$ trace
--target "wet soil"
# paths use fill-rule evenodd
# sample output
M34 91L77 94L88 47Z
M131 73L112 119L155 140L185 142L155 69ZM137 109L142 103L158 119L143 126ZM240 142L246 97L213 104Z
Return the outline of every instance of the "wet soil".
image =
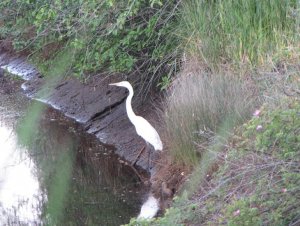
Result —
M178 189L185 179L187 173L185 168L173 164L166 150L160 153L154 153L156 161L153 172L150 178L148 152L154 150L141 151L146 143L136 134L135 129L129 120L126 113L125 102L127 95L127 90L122 88L109 86L108 84L114 82L118 82L119 77L113 75L105 77L98 75L92 76L83 83L77 79L72 77L65 77L57 79L55 83L49 82L27 61L26 57L5 52L0 53L0 65L5 71L22 77L25 81L22 85L25 94L31 98L39 100L48 104L61 112L65 115L80 122L86 132L96 136L103 145L113 148L116 154L133 169L143 182L147 182L150 179L152 193L162 200L169 200ZM155 108L159 99L155 97L141 105L141 103L133 99L133 108L137 115L140 115L148 120L158 131L161 134L164 144L162 122ZM10 92L14 86L20 85L20 81L12 81L3 87L1 92ZM0 73L0 79L5 77L3 69Z
M27 81L22 86L27 96L44 102L59 110L67 116L74 119L82 124L87 132L96 136L103 144L115 147L115 152L121 157L126 159L130 164L136 161L136 165L142 169L147 170L148 166L148 162L145 155L139 155L140 151L145 145L144 141L137 135L133 126L126 115L125 102L127 95L126 89L112 87L107 84L112 82L116 82L116 78L112 76L105 78L96 75L92 77L84 83L72 77L62 78L54 83L49 83L28 63L24 57L13 57L9 54L4 53L0 55L0 66L12 74L17 74ZM137 113L139 113L150 121L157 128L160 123L158 120L154 121L148 118L154 111L149 108L145 109L143 106L135 104L133 107ZM8 84L7 87L3 87L4 92L10 92L11 89ZM45 94L40 95L41 91Z
M71 207L65 210L65 216L61 222L73 222L75 218L78 225L84 225L87 219L95 225L120 225L128 222L130 217L137 216L141 205L148 192L148 188L143 185L131 166L119 156L115 154L112 148L103 147L93 134L88 134L80 123L66 117L59 111L47 106L31 100L26 97L20 87L23 81L17 78L5 75L0 78L0 95L1 123L14 131L28 118L28 110L32 112L33 106L39 105L43 107L42 113L37 120L37 129L33 133L30 143L23 144L24 149L20 150L11 149L5 143L0 142L2 147L7 153L11 150L15 153L21 153L22 157L30 162L30 170L39 182L44 190L38 191L31 197L24 196L24 200L29 200L28 208L31 210L31 202L35 204L31 211L39 212L48 211L41 207L46 206L47 201L44 197L51 197L51 185L55 183L53 173L59 164L59 159L69 154L72 164L72 178L64 204ZM15 202L12 207L1 198L0 224L4 226L6 221L27 222L23 224L37 225L40 218L36 216L20 214L26 207L21 196L13 195L18 197L19 202ZM14 180L22 182L22 178L10 176L1 178L1 194L8 190L6 185ZM35 184L27 179L22 187L24 191L30 190L28 184ZM18 169L20 161L15 161L19 164L8 163L10 169ZM21 134L18 134L18 141L22 142ZM9 137L13 136L14 132L9 131ZM7 165L0 165L1 170ZM28 158L24 158L24 154L28 154ZM61 165L60 170L65 170Z

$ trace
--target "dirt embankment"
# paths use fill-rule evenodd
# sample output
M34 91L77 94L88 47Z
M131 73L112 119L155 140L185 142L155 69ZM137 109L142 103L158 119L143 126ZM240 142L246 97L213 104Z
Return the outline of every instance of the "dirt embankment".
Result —
M146 170L149 164L143 154L138 157L140 150L144 147L144 142L140 137L136 135L134 127L127 118L125 107L125 101L127 94L126 89L112 87L107 84L117 81L112 77L104 78L95 76L83 83L76 79L71 77L59 79L56 83L46 81L32 65L28 64L25 57L14 57L5 53L0 55L0 66L5 70L11 73L19 76L26 80L22 87L28 96L46 103L59 110L67 116L70 117L83 124L84 127L87 132L95 135L103 144L115 147L116 153L127 161L133 164L136 159L136 165L141 168ZM144 110L142 106L134 106L137 112L143 113L141 114L147 118L154 112ZM160 122L157 121L152 123L155 124Z
M22 86L25 94L31 98L39 100L46 103L59 110L67 116L72 118L81 123L87 132L96 136L104 145L109 146L125 161L132 165L132 167L141 178L146 181L145 174L148 170L148 152L144 150L141 154L141 149L145 146L145 142L136 134L135 129L129 120L126 113L125 102L127 95L127 90L123 88L109 86L108 84L112 82L118 82L116 76L109 76L104 78L101 76L93 76L84 83L74 78L70 77L56 79L55 82L46 79L31 65L27 61L25 57L7 53L0 51L0 67L11 73L22 77L25 81ZM182 183L185 175L177 166L171 166L171 162L166 153L160 153L153 171L156 172L151 176L150 180L152 184L151 189L158 197L164 196L171 197L170 192L174 193ZM153 100L140 106L137 101L133 101L133 107L136 113L146 118L160 132L160 127L161 123L153 104L157 100ZM0 70L0 76L4 73Z

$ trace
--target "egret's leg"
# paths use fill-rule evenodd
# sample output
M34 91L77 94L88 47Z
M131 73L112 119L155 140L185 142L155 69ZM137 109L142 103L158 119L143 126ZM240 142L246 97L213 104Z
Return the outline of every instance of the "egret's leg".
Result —
M153 166L153 161L152 156L153 158L152 152L152 148L149 147L148 150L148 168L149 172L152 170Z
M145 150L146 146L143 146L143 147L139 152L132 164L132 166L134 166L140 157L143 151Z
M148 150L148 170L149 172L151 167L150 166L151 162L150 157L151 151L149 147Z

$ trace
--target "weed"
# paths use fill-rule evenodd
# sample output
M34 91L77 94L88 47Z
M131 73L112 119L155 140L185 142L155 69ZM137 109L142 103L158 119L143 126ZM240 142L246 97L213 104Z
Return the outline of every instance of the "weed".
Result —
M171 80L170 75L164 75L166 76L162 76L161 80L158 84L157 86L160 87L161 92L162 90L166 90L167 88L171 84Z
M72 65L72 74L78 76L98 72L122 72L131 75L131 80L140 81L143 85L143 92L147 93L152 86L158 83L160 76L168 70L165 64L175 57L172 53L175 43L170 34L173 28L177 8L179 3L159 0L145 1L128 1L94 0L85 2L79 1L66 1L62 2L58 0L52 2L46 1L18 1L4 1L0 3L1 16L0 33L1 38L11 37L14 48L18 51L27 50L43 56L45 49L50 51L55 58L55 52L47 47L57 44L71 48L76 52L74 61Z
M240 225L249 226L258 226L262 224L262 221L259 216L259 209L254 206L252 206L252 204L249 199L239 199L241 200L237 200L232 204L227 207L225 217L230 220L228 220L228 225L231 226L236 226Z
M192 198L187 199L181 203L181 206L177 206L177 212L173 210L174 218L181 217L181 222L187 222L192 225L292 225L298 225L300 213L299 203L300 197L299 156L299 142L294 140L299 138L300 121L295 115L299 114L299 103L298 99L289 97L276 101L279 105L266 104L259 111L255 111L253 118L236 132L234 137L228 139L227 150L218 154L219 168L212 180L208 182L200 181L206 173L206 169L195 172L194 179L198 178L196 194L194 189ZM201 216L197 218L186 218L186 216L192 212L187 207L194 204L196 206L193 212L194 216ZM262 125L262 129L257 130L257 125ZM212 166L212 161L207 164ZM289 140L292 135L292 142Z
M254 106L254 98L252 98L251 93L244 83L240 80L235 79L229 76L201 74L196 73L185 76L177 80L174 84L167 101L167 106L165 118L168 135L169 137L171 154L175 157L175 159L188 165L197 163L199 159L197 157L200 153L196 151L195 143L199 143L210 142L213 135L225 120L233 119L236 124L245 120L250 113Z
M299 37L298 29L300 16L299 11L299 2L291 0L284 0L264 1L256 0L224 1L220 0L212 1L208 1L188 0L183 3L183 7L181 12L180 27L177 34L185 47L186 52L191 55L197 56L199 61L213 68L228 63L236 65L239 67L245 64L256 65L265 64L270 57L278 62L281 59L287 59L286 52L292 53L292 49L298 49Z
M281 101L283 106L278 106L271 111L265 111L263 107L260 114L252 119L247 125L246 136L255 136L255 142L256 150L266 153L276 155L280 155L277 157L284 159L284 160L293 159L299 154L300 146L300 119L299 115L300 111L300 104L297 102L288 102L288 105L285 104L285 101Z

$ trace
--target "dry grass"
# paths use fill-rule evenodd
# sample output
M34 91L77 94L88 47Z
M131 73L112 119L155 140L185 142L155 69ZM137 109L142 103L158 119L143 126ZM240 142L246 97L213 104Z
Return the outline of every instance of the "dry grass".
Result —
M199 164L185 186L185 193L173 203L173 208L158 222L172 222L177 219L178 224L183 222L188 225L295 225L299 225L300 219L299 160L300 156L299 147L299 127L300 123L299 119L300 81L298 66L283 65L284 70L275 69L271 72L261 72L257 80L260 84L264 105L259 108L260 113L242 126L235 129L233 133L222 140L219 151L212 144L207 146ZM200 149L204 148L199 141Z
M195 143L209 143L224 121L230 121L233 126L244 121L249 116L255 106L255 99L252 92L243 80L237 79L232 76L225 74L212 74L201 72L199 69L183 75L174 82L167 99L165 116L166 128L172 156L179 162L189 165L193 165L199 162L198 157L202 155L195 146Z

